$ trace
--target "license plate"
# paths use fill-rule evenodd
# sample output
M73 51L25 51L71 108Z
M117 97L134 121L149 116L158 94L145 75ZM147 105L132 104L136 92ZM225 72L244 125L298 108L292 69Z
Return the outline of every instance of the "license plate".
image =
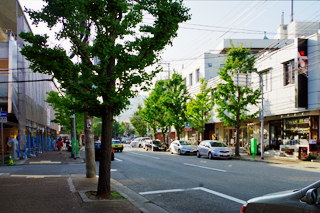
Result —
M117 146L119 145L115 145L115 148L119 147Z

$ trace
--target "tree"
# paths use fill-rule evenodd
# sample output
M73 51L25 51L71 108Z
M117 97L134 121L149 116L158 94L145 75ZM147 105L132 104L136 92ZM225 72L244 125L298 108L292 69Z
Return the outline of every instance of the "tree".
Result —
M201 141L203 138L203 134L205 127L205 125L209 120L212 115L212 114L208 113L213 109L214 103L212 99L209 94L210 94L211 90L210 88L207 88L207 81L203 78L200 79L201 84L200 91L201 92L196 95L195 94L195 98L191 98L191 101L187 103L187 106L186 115L191 126L196 128L197 130L202 136Z
M64 127L65 131L69 133L72 133L70 132L74 130L72 129L71 128L71 123L70 118L73 114L68 107L69 106L73 104L73 102L71 99L70 95L68 95L64 94L64 97L60 96L59 97L59 93L54 91L49 91L51 92L47 92L48 97L46 98L45 102L49 103L50 107L51 105L52 107L55 112L55 119L51 120L53 122L59 124ZM76 134L79 135L82 133L84 127L83 122L83 113L77 113L76 116Z
M245 73L245 71L239 71L235 69L255 70L254 65L256 57L250 53L250 49L245 49L241 46L236 48L231 43L231 49L229 50L225 65L223 68L220 68L219 77L226 83L220 83L217 85L217 89L214 94L215 102L217 106L216 110L218 114L217 117L223 121L225 126L233 126L236 130L235 156L239 156L239 138L240 128L244 120L257 117L258 111L252 114L248 114L247 105L254 105L256 106L259 102L259 97L261 93L260 89L254 90L250 87L242 86L235 86L232 78L235 72Z
M51 75L59 81L63 88L68 88L69 93L82 103L73 105L73 110L102 118L101 156L99 168L99 177L97 191L97 195L102 198L111 198L110 178L111 160L111 149L113 117L119 114L129 103L128 99L136 96L143 82L148 86L150 81L160 69L146 73L145 68L159 61L161 52L166 45L170 45L173 38L177 36L178 24L189 19L188 8L184 7L181 0L174 1L160 0L141 0L137 1L123 0L110 0L106 1L92 0L46 0L46 4L41 11L26 10L36 26L42 21L50 28L60 24L59 30L56 34L56 39L60 42L65 39L71 42L72 46L70 50L65 51L60 45L49 46L47 36L35 35L31 33L21 33L20 37L30 44L24 47L21 52L31 63L30 67L33 71ZM150 25L142 23L144 15L150 15L156 20ZM81 58L81 63L73 62L68 55L68 51ZM94 56L100 60L98 64L93 63ZM86 42L88 37L94 42ZM92 124L87 122L86 127Z
M125 134L126 130L126 124L123 122L121 122L120 125L119 134L123 136Z
M167 89L165 85L166 81L169 81L167 80L158 80L154 88L149 95L149 97L144 100L145 107L142 112L142 116L144 120L146 120L151 126L153 130L153 134L156 139L156 129L159 127L161 130L162 137L165 138L165 134L167 133L169 124L169 118L166 111L165 101L167 100L166 95Z
M102 123L101 118L94 117L93 120L93 130L94 136L96 136L100 137L102 133Z
M190 98L188 93L187 88L184 82L185 82L181 75L175 72L174 72L171 79L167 81L165 85L167 90L165 94L165 99L164 103L166 108L166 113L169 118L169 124L173 125L176 131L178 140L180 139L180 134L187 120L185 113L186 112L187 100Z
M147 124L142 118L142 111L143 109L140 103L138 106L138 110L134 112L133 117L130 118L130 121L139 137L144 136L146 135L147 131Z
M119 121L118 123L115 119L113 122L113 137L116 138L117 138L120 133L120 126Z

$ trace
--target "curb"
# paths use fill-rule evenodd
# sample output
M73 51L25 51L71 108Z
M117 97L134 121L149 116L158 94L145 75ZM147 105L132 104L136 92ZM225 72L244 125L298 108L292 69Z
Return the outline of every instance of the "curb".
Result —
M143 212L146 213L150 212L151 213L157 212L158 213L169 213L166 210L156 205L152 202L144 197L125 186L119 182L111 178L111 187L118 192L124 197L128 199L132 204L138 208Z

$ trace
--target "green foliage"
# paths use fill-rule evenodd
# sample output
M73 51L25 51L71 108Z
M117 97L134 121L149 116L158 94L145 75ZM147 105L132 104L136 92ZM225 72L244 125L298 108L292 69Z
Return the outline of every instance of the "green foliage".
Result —
M132 116L130 119L130 121L134 128L136 133L140 136L138 137L144 136L146 135L147 129L147 122L145 122L142 118L142 113L143 109L140 103L138 106L138 110L134 112L133 118Z
M124 134L126 130L126 124L123 122L121 122L120 125L119 133L120 135L124 135Z
M69 106L74 104L73 103L71 96L69 95L64 94L65 97L59 96L59 93L54 91L49 91L51 92L47 92L47 97L45 101L46 102L51 106L55 112L55 119L51 120L53 122L59 124L64 127L66 132L71 133L71 122L74 122L69 118L75 113L71 111L70 112ZM81 134L84 128L83 117L83 113L76 113L76 131L77 135Z
M207 81L203 78L200 79L201 84L200 93L196 95L195 94L195 98L191 98L191 101L187 103L187 106L186 115L191 126L196 128L199 133L203 133L205 126L205 125L209 120L212 115L212 114L208 113L213 109L214 103L210 95L211 89L207 87Z
M168 123L171 125L169 126L173 125L176 131L178 139L180 139L180 134L184 126L187 119L185 114L187 106L187 101L190 97L185 84L183 83L185 82L181 75L175 72L174 72L170 80L166 82L165 83L166 90L164 98L165 99L163 103L165 107L166 116L168 116Z
M156 139L157 134L156 130L158 127L162 129L162 131L164 135L167 131L168 121L168 117L166 116L165 107L163 103L165 99L164 100L164 95L166 91L165 85L165 81L161 80L156 83L155 88L150 92L149 97L144 100L144 102L145 108L142 110L141 115L142 119L149 123L153 131L153 134Z
M120 133L120 126L119 121L118 123L115 119L113 122L113 138L117 138Z
M189 9L184 6L181 0L174 1L162 0L143 0L139 1L121 0L110 0L106 1L96 0L46 0L46 4L41 11L26 10L34 24L45 23L51 28L59 24L59 30L56 34L57 43L66 40L71 42L71 49L65 50L59 45L50 46L46 35L34 35L30 32L20 32L20 37L29 43L20 52L31 62L30 67L34 72L44 73L51 75L60 83L63 88L68 88L69 93L79 101L69 107L80 113L86 112L89 116L102 117L102 131L101 150L102 156L99 167L104 169L99 171L98 195L105 198L110 198L110 187L111 149L113 117L120 114L129 104L129 98L133 98L140 90L140 86L144 83L149 86L152 78L160 71L160 67L151 72L145 72L146 68L159 61L161 53L166 45L171 45L172 39L176 37L179 23L190 20ZM150 15L155 19L151 25L142 23L145 15ZM69 56L69 51L82 61L73 63ZM94 58L98 58L100 62L96 64L92 63ZM97 99L101 96L101 101Z
M100 118L94 117L93 120L93 130L94 136L101 137L102 131L102 119Z
M214 93L215 104L217 105L216 110L218 114L217 116L222 122L223 120L225 126L234 126L237 130L237 134L239 133L242 122L248 119L257 117L258 111L252 114L248 114L248 110L247 109L248 105L257 105L260 100L261 91L258 89L254 90L250 87L239 86L235 86L232 78L235 72L246 73L246 71L239 71L235 69L253 70L257 70L254 68L255 56L251 54L249 49L245 49L241 46L235 48L231 42L231 49L229 50L225 65L222 69L221 67L219 72L220 78L225 82L217 84L217 89ZM236 155L239 155L239 137L237 137L236 146Z

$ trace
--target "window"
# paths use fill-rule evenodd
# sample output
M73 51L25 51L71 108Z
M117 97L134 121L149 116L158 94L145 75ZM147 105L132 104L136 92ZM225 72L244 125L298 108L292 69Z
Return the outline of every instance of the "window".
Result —
M288 85L289 84L294 84L295 80L294 77L294 60L292 60L283 64L284 76L284 86Z
M261 73L263 80L263 90L266 91L271 91L271 74L270 69L267 69L269 70L263 71ZM260 78L260 82L261 84L261 80Z
M190 73L189 78L190 85L192 85L192 73L191 75Z
M201 81L200 80L200 73L199 69L196 70L196 74L197 82Z

